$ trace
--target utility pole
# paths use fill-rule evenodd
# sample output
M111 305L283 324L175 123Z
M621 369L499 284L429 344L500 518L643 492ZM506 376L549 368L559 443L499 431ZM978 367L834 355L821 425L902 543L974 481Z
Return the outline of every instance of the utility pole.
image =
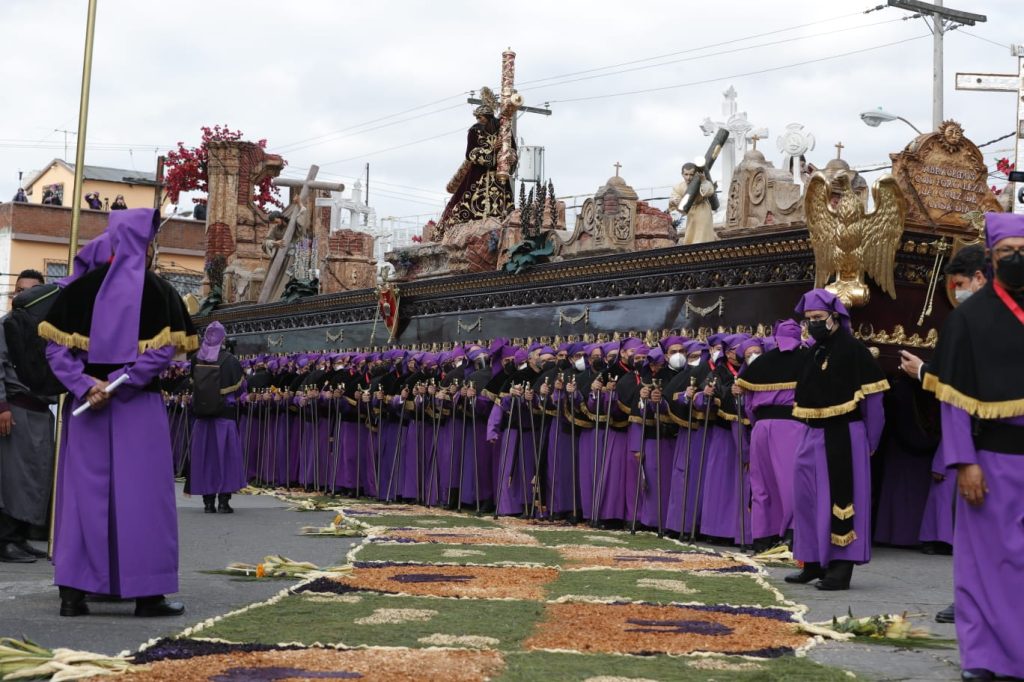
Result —
M1019 215L1024 215L1024 155L1024 44L1011 45L1011 56L1016 57L1018 61L1017 74L956 73L956 89L972 91L1007 92L1014 94L1016 98L1015 145L1015 171L1011 172L1008 179L1014 187L1011 191L1013 202L1013 212Z
M962 25L972 26L987 21L987 16L943 7L943 0L936 0L935 4L916 0L888 0L888 6L913 12L925 19L933 35L933 131L938 129L943 120L943 40L945 32L952 30Z
M68 151L68 136L69 134L73 135L76 134L75 131L64 129L54 129L54 132L60 132L64 134L64 158L65 162L67 161Z

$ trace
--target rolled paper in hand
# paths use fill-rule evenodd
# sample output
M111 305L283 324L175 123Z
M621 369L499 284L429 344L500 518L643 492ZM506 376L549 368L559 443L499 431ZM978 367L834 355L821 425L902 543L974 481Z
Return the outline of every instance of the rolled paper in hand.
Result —
M129 380L129 374L125 373L112 382L111 381L103 391L109 395L121 385ZM72 416L79 416L91 408L91 404L88 401L84 402L72 412Z

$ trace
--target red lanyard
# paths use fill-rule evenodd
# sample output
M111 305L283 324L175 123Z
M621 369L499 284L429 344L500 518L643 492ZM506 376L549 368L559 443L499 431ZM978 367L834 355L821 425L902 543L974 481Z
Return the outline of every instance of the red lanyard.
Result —
M728 360L725 364L725 366L735 378L738 377L739 370L734 370Z
M997 280L993 282L995 291L996 293L1002 301L1022 324L1024 324L1024 311L1013 299L1001 284Z

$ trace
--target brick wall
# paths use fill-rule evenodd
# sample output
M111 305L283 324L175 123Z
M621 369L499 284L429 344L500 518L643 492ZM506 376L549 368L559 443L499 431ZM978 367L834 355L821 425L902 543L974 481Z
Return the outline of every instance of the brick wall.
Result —
M0 204L0 229L8 228L12 234L24 234L61 239L66 243L70 233L72 208L58 207L14 202ZM203 222L176 218L165 223L157 239L161 247L182 249L199 252L205 251L205 226ZM109 213L101 211L81 210L79 237L82 242L88 241L103 232L107 226Z

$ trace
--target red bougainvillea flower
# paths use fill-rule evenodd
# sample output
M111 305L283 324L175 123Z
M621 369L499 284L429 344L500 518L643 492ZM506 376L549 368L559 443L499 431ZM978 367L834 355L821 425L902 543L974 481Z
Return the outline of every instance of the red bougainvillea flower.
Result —
M245 135L240 131L233 131L227 126L216 125L212 127L202 126L201 144L197 147L186 147L184 143L179 141L176 149L167 152L165 166L165 186L168 198L173 203L177 203L181 193L192 191L208 192L208 177L207 173L208 155L208 143L212 141L241 141ZM272 206L283 208L283 204L279 198L279 191L267 177L254 188L253 201L262 211ZM255 142L261 149L266 149L268 143L264 138ZM194 204L207 204L206 197L192 199Z

